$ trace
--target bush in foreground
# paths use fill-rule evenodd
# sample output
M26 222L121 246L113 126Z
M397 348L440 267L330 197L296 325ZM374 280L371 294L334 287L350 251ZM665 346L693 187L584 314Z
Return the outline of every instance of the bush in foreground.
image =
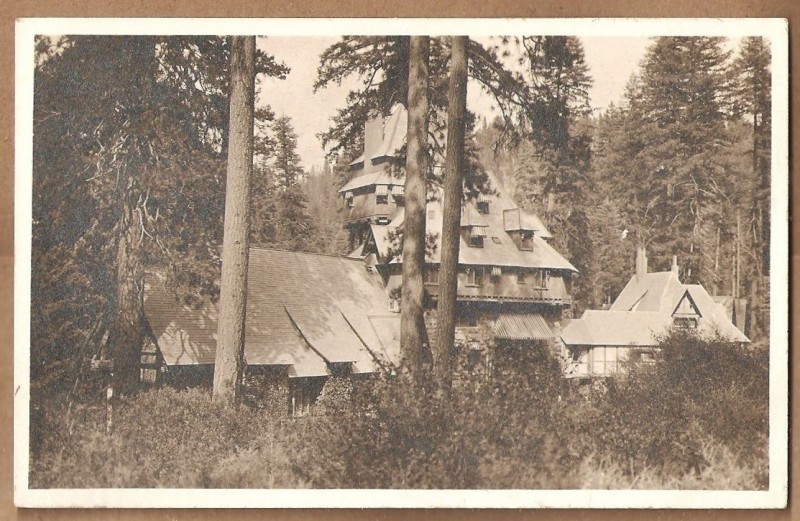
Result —
M54 447L33 464L31 475L33 487L58 488L164 487L193 488L228 486L225 482L240 479L230 463L248 453L261 433L268 429L268 420L245 407L227 408L211 401L210 393L200 389L181 391L165 388L146 392L117 406L113 434L105 435L103 421L90 422L80 428L59 448ZM280 458L276 457L260 470L268 476L276 468L280 469ZM273 475L270 479L286 486L300 486L298 481L278 479ZM101 420L103 411L97 408L95 418Z
M627 488L758 489L767 487L768 368L766 351L746 349L717 340L703 340L681 334L663 338L660 360L655 366L632 367L629 376L582 385L562 379L556 362L542 349L494 350L491 372L465 369L450 393L414 388L402 378L332 379L312 416L278 422L247 406L228 410L212 402L207 392L164 389L146 392L119 406L113 436L104 435L102 421L92 422L90 414L73 435L34 455L31 477L35 487L437 488L448 489L493 488Z

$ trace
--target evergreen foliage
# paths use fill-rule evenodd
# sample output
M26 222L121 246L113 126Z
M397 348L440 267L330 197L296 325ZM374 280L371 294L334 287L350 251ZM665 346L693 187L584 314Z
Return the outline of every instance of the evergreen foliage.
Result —
M164 270L177 297L189 303L204 295L215 295L218 276L224 187L224 155L226 151L229 41L221 37L140 37L73 36L56 39L43 37L38 40L34 84L33 237L32 323L31 366L36 397L39 383L46 384L44 396L58 389L67 391L79 369L101 348L123 345L136 346L141 338L140 307L145 268ZM289 70L270 56L258 52L256 64L257 74L281 77ZM91 352L78 352L98 319L113 334L92 339ZM138 378L138 353L135 364L121 360L116 374L125 374L127 383ZM134 347L123 349L133 360Z

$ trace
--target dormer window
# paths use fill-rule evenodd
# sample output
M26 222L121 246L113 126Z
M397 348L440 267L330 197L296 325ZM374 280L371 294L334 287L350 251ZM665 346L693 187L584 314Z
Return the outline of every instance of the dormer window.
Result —
M534 232L530 230L520 230L520 250L528 251L532 251L534 242L533 243Z
M487 236L485 227L481 226L472 226L470 231L469 244L470 247L483 248L484 242L484 238Z
M404 186L400 185L394 185L391 190L391 194L394 201L397 205L402 205L404 201Z
M675 328L685 330L692 329L696 329L698 326L698 321L697 317L674 317L673 321Z
M490 207L490 195L482 193L478 195L476 206L479 213L484 214L488 214Z
M347 191L345 194L345 198L347 205L347 206L352 208L354 205L354 196L352 191Z
M692 329L696 329L701 315L688 290L687 290L681 299L673 312L673 326L677 329L687 330Z
M388 185L376 185L376 191L375 189L376 199L376 204L388 204L388 196L389 194Z

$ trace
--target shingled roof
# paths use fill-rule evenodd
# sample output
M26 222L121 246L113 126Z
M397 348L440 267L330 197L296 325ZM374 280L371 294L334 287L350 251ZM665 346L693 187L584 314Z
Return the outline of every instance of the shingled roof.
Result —
M379 275L368 271L360 260L312 254L252 248L250 252L245 347L245 360L248 365L287 365L291 376L321 376L329 374L329 363L350 363L354 373L375 372L380 366L397 365L399 356L399 342L390 334L378 334L375 323L385 327L390 323L399 322L399 315L388 312L385 292ZM164 278L157 274L149 274L145 290L145 312L167 365L212 364L215 358L218 305L207 300L198 308L180 305L164 286Z
M673 317L684 300L688 298L699 316L695 331L702 335L718 334L733 342L749 342L748 338L732 324L721 305L715 302L701 285L688 285L681 283L675 271L646 273L638 277L634 275L608 310L586 310L580 319L570 321L562 333L562 340L568 345L597 346L655 346L659 335L666 333L673 323Z
M472 193L462 208L461 226L474 228L476 234L485 237L483 248L474 248L461 238L459 263L465 265L556 269L578 272L574 266L545 241L553 237L537 216L518 207L495 176L487 171L489 193ZM406 109L398 104L393 109L391 114L379 128L380 121L368 122L365 132L365 148L369 148L368 157L362 155L350 164L358 168L359 173L338 190L341 195L371 186L385 185L404 186L403 174L392 173L380 160L389 157L395 157L396 153L405 143L408 118ZM385 239L388 231L401 229L404 221L404 210L402 206L378 204L374 197L355 197L346 211L345 221L358 220L365 216L378 217L387 217L392 220L386 225L371 225L371 232L379 255L385 257L388 251L388 243ZM429 195L432 200L427 203L427 231L441 237L442 221L441 193ZM511 236L521 231L530 231L534 233L532 249L521 250ZM439 263L439 249L438 243L428 262ZM487 206L488 213L479 212L476 206L479 202ZM356 250L350 255L364 258L365 252ZM399 256L390 261L395 263L403 261ZM380 143L367 145L366 140L373 144L377 138Z
M382 140L378 147L372 152L368 158L363 154L350 163L350 166L355 166L369 159L371 163L385 157L393 157L397 151L405 145L408 121L408 113L402 105L396 104L393 108L390 115L383 124Z
M482 248L470 247L462 236L459 252L459 264L466 265L539 268L579 271L543 238L551 236L536 217L521 211L523 215L528 215L526 222L538 221L536 228L541 231L534 233L532 250L521 250L506 230L504 216L505 210L518 208L493 175L489 174L490 185L495 193L488 195L489 203L489 212L485 214L478 213L474 206L475 202L474 198L465 204L463 212L467 212L467 217L462 217L462 225L482 226L486 231L486 238ZM442 204L439 199L427 202L426 221L426 233L437 233L435 247L425 261L433 263L440 263L440 250L442 222ZM401 230L404 220L404 208L400 207L388 225L371 225L370 232L381 256L387 256L389 243L386 239L390 231ZM402 258L398 256L391 260L392 263L402 262Z

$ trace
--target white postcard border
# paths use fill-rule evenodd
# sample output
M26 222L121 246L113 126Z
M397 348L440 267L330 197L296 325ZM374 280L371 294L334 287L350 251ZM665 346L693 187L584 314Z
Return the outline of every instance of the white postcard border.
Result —
M788 320L789 200L788 85L788 22L782 19L298 19L165 19L42 18L17 20L15 41L15 167L14 356L14 496L17 507L133 507L308 508L312 507L467 508L778 508L786 506L788 491ZM222 490L190 489L134 489L32 489L28 488L30 375L30 284L31 278L33 74L34 38L36 34L247 34L286 36L312 36L354 34L467 34L475 36L510 34L567 34L581 36L622 36L714 35L734 37L762 35L772 41L772 182L770 368L769 491L525 490Z

